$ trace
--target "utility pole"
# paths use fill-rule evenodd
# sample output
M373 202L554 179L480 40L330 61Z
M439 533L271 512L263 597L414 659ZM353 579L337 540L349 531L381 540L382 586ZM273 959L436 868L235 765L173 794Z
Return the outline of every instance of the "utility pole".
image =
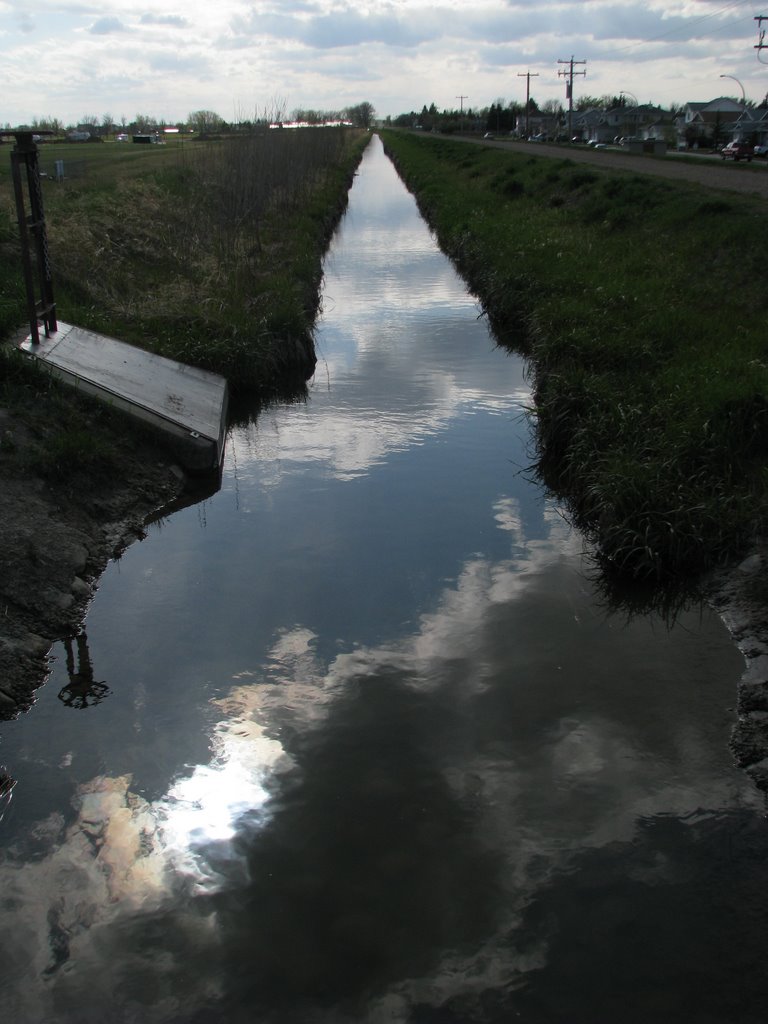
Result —
M529 134L529 121L530 85L530 77L538 77L538 73L532 73L529 71L525 73L518 73L518 77L526 77L527 81L526 90L526 100L525 123L525 133L527 138Z
M568 70L562 69L558 71L558 77L567 77L566 88L566 94L569 102L568 113L568 136L570 141L572 137L573 86L573 81L574 75L582 75L586 76L586 70L580 71L574 71L574 65L586 65L586 60L575 61L573 56L568 60L558 60L558 64L563 64L568 65Z
M460 98L460 130L464 131L463 130L463 99L468 98L468 95L460 95L455 98Z

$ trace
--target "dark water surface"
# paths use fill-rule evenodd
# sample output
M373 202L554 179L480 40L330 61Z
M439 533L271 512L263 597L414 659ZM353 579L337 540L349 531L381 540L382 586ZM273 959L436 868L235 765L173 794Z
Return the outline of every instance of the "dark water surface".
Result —
M222 490L204 503L173 515L106 571L79 645L57 647L54 672L33 711L0 732L0 757L18 783L0 826L0 1008L8 1022L406 1022L432 1024L504 1022L763 1022L768 1018L767 943L768 839L761 800L747 779L732 768L727 745L741 660L716 616L693 609L675 623L606 614L589 583L580 540L525 472L529 440L523 363L496 347L472 299L434 243L376 140L369 147L327 262L318 369L306 404L274 407L231 435Z

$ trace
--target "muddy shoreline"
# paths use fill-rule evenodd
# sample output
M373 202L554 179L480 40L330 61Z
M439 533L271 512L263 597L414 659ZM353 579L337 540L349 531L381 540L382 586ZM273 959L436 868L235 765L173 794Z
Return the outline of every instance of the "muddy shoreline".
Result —
M737 688L736 719L731 739L731 748L736 764L747 773L761 791L768 795L768 542L758 542L751 553L739 563L722 570L711 577L705 590L708 601L720 616L745 660L745 668Z
M116 438L123 470L117 479L90 480L87 486L53 482L33 472L19 473L18 464L24 465L24 451L39 442L26 414L0 408L0 437L13 452L13 462L0 457L0 693L0 719L11 719L33 706L36 691L48 679L50 646L56 641L77 633L105 567L131 544L144 537L148 522L161 516L189 493L189 480L168 454L148 438L136 436L126 425Z

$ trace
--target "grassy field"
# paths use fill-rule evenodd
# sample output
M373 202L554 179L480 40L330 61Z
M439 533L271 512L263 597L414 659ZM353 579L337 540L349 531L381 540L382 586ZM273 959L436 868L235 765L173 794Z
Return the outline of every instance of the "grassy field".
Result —
M40 167L52 177L44 179L44 199L59 318L224 374L235 393L268 392L309 375L314 364L311 337L318 299L322 256L345 202L351 177L368 137L366 133L341 129L274 131L262 135L205 142L179 138L165 145L139 145L114 142L40 145ZM0 148L0 335L18 328L26 319L20 275L8 145ZM56 160L64 161L64 182L53 181Z
M384 143L440 240L482 302L500 339L529 355L536 405L536 466L551 490L566 498L573 517L597 542L604 565L623 574L655 579L694 574L734 556L765 530L768 475L768 290L765 286L768 210L757 200L635 174L597 171L574 163L404 133L384 132Z

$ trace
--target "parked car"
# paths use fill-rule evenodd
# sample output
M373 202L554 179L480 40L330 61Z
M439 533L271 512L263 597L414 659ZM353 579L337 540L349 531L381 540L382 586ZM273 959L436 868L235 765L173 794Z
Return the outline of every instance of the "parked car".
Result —
M736 162L742 159L746 159L749 163L751 161L754 153L753 147L745 143L737 142L730 142L722 149L720 154L723 159L732 159Z
M488 140L492 140L496 139L494 134L490 132L486 132L484 135L484 139Z
M768 145L754 145L753 152L754 156L758 157L764 157L768 156Z

